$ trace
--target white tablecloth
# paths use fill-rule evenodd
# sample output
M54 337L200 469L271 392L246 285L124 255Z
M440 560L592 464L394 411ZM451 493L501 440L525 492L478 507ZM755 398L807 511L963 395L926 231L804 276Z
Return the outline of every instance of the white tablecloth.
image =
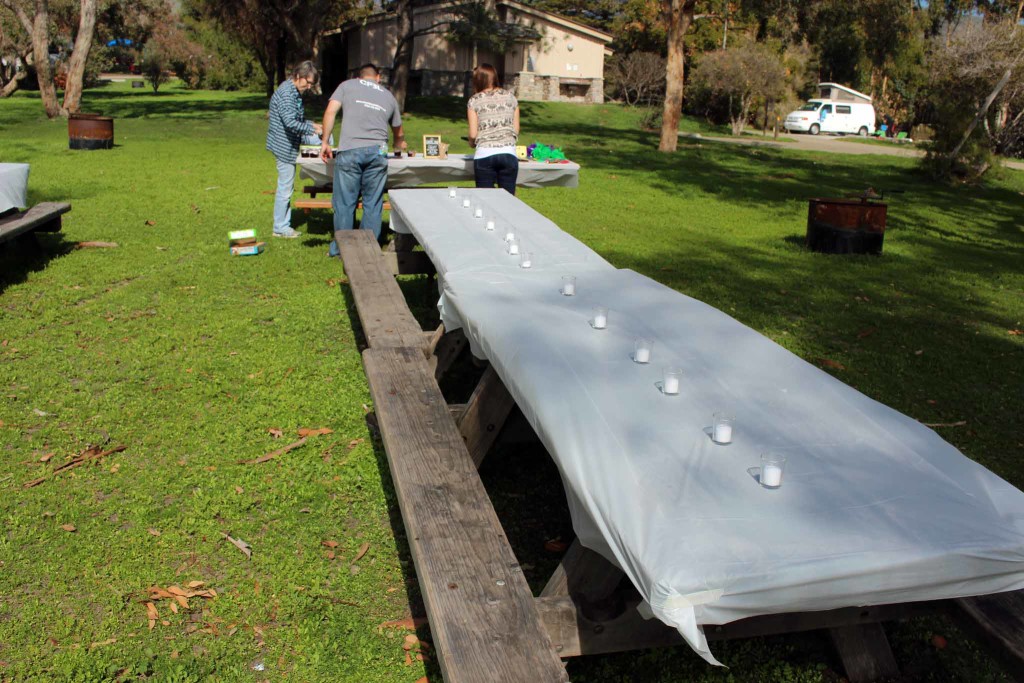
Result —
M397 159L389 158L388 188L407 188L418 187L426 184L470 181L474 179L473 161L471 156L454 155L445 160L416 157ZM528 161L520 161L517 186L534 188L554 186L577 188L580 166L574 162L550 164ZM297 159L301 178L313 180L318 186L333 183L333 163L327 164L317 158L301 158Z
M440 239L467 227L448 213L412 211L412 192L392 195L394 212L407 217L432 258L444 268L442 307L447 326L462 325L476 354L490 361L559 467L579 539L624 570L656 617L677 628L695 650L714 664L701 627L763 614L949 598L1024 588L1024 493L967 458L925 426L861 394L721 312L633 272L599 268L580 280L574 298L559 294L561 267L524 270L502 266L500 245L494 244L496 268L461 268L463 251L480 262L482 244L474 239ZM782 488L767 491L755 480L761 452L782 450L788 457ZM736 415L734 442L726 447L712 443L707 433L716 410ZM668 364L684 369L681 395L665 397L656 386ZM630 359L636 336L654 339L652 363L640 366ZM596 331L587 323L595 305L610 307L608 330Z
M29 172L29 164L13 163L0 163L0 214L14 208L27 208L27 191Z

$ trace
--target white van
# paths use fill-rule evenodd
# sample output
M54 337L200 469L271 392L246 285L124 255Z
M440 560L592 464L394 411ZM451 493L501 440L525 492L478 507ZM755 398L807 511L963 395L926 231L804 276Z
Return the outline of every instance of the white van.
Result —
M856 134L865 137L874 133L876 116L870 96L834 83L818 83L819 96L808 101L802 108L788 114L783 125L788 132L805 132L814 135L821 133Z

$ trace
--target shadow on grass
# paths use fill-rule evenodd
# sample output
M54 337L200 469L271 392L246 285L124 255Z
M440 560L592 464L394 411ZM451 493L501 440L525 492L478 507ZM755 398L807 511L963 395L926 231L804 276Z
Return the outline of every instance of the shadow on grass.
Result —
M8 287L25 282L31 273L43 271L52 260L67 255L75 249L75 243L66 241L62 233L39 233L32 231L0 244L0 294L4 293Z
M87 90L83 109L89 112L117 118L134 118L163 117L181 119L218 119L230 114L265 111L269 106L267 97L259 94L239 95L230 99L218 99L201 97L199 92L166 92L162 93L142 92L129 95L122 90Z

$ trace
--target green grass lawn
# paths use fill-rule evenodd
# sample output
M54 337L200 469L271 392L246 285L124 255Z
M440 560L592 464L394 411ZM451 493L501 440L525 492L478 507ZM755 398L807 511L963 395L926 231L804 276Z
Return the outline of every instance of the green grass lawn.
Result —
M371 405L338 261L326 258L329 216L294 216L301 240L271 240L261 257L229 257L226 232L251 227L268 237L276 171L264 144L266 99L256 94L187 92L173 85L157 95L122 84L86 91L84 109L117 117L115 150L69 152L65 121L46 121L38 100L27 93L0 102L0 160L32 163L30 201L72 201L62 236L43 236L41 250L0 249L0 680L321 681L394 682L441 681L435 663L405 662L404 630L380 625L423 613L382 450L363 419ZM622 268L631 268L725 311L870 396L936 428L945 439L1020 488L1024 483L1020 386L1024 369L1024 174L1007 170L978 188L936 186L906 158L825 155L684 141L676 154L658 154L657 135L639 130L640 112L621 107L523 103L523 141L558 145L583 166L579 189L522 190L521 198ZM715 644L715 652L731 669L711 669L685 648L583 658L568 664L573 681L667 683L677 681L839 681L838 665L824 635L808 634ZM532 585L541 585L555 562L543 542L571 533L553 467L537 449L509 458L489 457L482 472ZM889 225L883 257L828 257L803 249L808 197L857 195L868 186L906 189L889 203ZM948 621L932 618L889 627L903 681L1004 681L998 667ZM459 100L413 100L406 123L410 140L441 133L456 153L468 150ZM216 598L193 597L174 614L167 599L156 602L159 618L148 628L146 589L191 583L216 590ZM22 488L93 445L128 447L96 463L57 474L38 487ZM426 323L431 319L431 282L410 277L402 283ZM331 429L267 463L241 464L298 440L297 429ZM115 249L73 249L87 239L117 242ZM251 544L249 560L225 535Z

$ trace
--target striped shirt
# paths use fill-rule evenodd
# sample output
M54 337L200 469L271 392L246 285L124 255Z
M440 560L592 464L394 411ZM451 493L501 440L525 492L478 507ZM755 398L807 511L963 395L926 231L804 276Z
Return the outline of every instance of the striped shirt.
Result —
M266 142L266 149L272 152L277 159L285 163L294 163L298 154L300 144L305 135L315 134L313 124L305 120L302 99L295 85L290 79L282 83L271 98L269 112L269 127Z

